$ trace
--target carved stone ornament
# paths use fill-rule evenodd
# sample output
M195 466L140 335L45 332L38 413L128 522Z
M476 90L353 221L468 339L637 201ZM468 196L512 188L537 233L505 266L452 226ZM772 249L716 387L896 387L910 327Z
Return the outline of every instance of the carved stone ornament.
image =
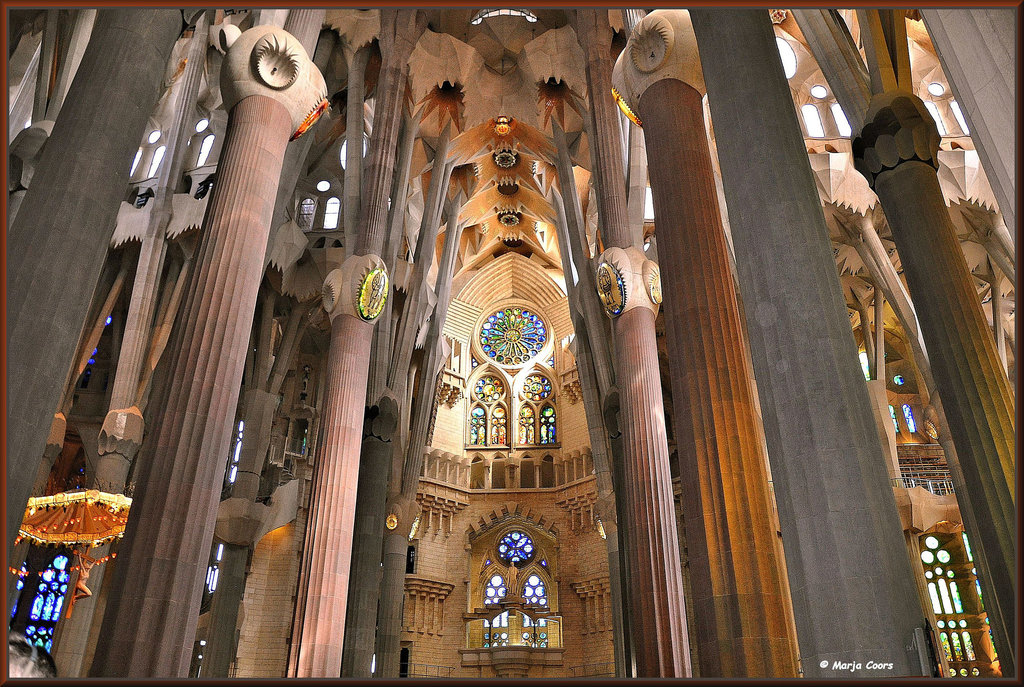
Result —
M643 265L643 279L647 288L647 292L652 302L657 305L661 304L663 299L661 282L660 277L660 268L653 260L646 260Z
M686 10L656 10L646 15L634 28L625 48L620 54L615 64L612 75L613 95L620 108L634 123L641 124L636 114L641 95L653 84L664 79L676 79L693 87L703 95L706 91L695 37L689 15Z
M938 170L938 152L941 138L936 125L920 98L907 91L892 91L875 95L870 102L863 129L851 142L855 168L868 180L870 186L874 188L877 177L884 172L892 170L905 162L916 161L922 162Z
M228 110L246 97L260 95L273 99L285 107L291 118L293 131L292 140L302 135L328 108L326 84L319 70L313 63L298 39L282 29L272 26L257 26L237 35L225 33L222 39L228 45L221 69L221 84L224 106Z
M369 322L375 321L383 309L389 291L389 279L386 267L381 259L376 255L350 256L339 268L329 272L322 288L322 302L324 309L332 319L341 314L347 314Z
M656 313L661 300L660 271L656 263L646 258L642 250L636 247L622 248L614 247L606 250L599 258L596 279L598 292L607 315L614 318L636 307L645 307Z

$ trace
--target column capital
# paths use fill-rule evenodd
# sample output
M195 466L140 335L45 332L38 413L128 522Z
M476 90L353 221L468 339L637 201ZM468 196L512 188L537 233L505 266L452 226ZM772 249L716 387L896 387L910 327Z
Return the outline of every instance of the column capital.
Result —
M851 141L855 168L866 178L873 190L878 176L882 173L896 168L905 162L920 161L938 170L937 155L941 138L936 125L921 99L907 91L896 90L874 95L871 99L865 119L866 123L862 129Z
M143 439L145 423L140 409L135 406L122 409L111 409L106 415L98 436L98 454L103 455L110 453L118 453L130 461L134 456L140 447Z
M276 101L286 109L292 121L292 140L302 135L328 108L326 83L319 70L313 63L299 40L283 29L273 26L256 26L236 36L225 32L225 42L230 42L221 69L221 85L225 110L229 111L240 101L250 96L261 95Z
M665 79L676 79L694 88L703 96L706 92L696 40L688 10L657 10L645 16L634 28L625 47L616 61L612 75L613 90L617 103L634 123L642 125L640 119L635 115L641 96L652 84Z
M351 256L338 268L329 273L322 288L322 298L323 306L332 322L339 315L346 314L367 322L374 322L383 310L390 287L388 271L382 259L378 256L370 254Z
M656 262L648 259L640 248L632 246L628 248L613 247L606 250L599 256L596 279L598 293L607 315L614 318L636 307L646 307L656 315L662 299L662 292L659 267Z

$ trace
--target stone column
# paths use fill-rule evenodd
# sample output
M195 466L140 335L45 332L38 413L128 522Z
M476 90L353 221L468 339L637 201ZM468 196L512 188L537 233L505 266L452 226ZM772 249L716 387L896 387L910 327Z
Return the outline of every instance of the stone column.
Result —
M605 247L611 246L599 259L597 283L607 314L612 317L616 352L614 359L617 384L621 395L625 477L620 493L625 517L618 522L629 567L629 623L632 634L644 640L636 643L633 656L637 677L678 677L690 675L688 642L682 594L682 582L654 322L659 297L653 300L648 278L658 268L635 243L627 218L624 175L619 147L617 111L611 97L610 29L605 11L579 9L576 14L576 31L586 56L586 71L594 124L591 146L596 160L594 175Z
M360 202L363 159L365 72L370 51L369 46L363 46L355 51L349 66L346 100L346 156L344 174L344 184L343 229L346 250L351 254L357 237L359 233L358 220L360 216Z
M109 408L98 437L98 457L92 482L93 488L112 493L124 492L131 464L142 442L145 427L141 410L145 393L140 384L150 344L166 250L165 232L171 215L171 199L178 185L183 158L183 142L192 131L191 123L208 45L208 22L205 12L197 16L194 34L188 49L186 69L178 86L180 95L168 135L169 142L146 235L142 242L111 392ZM94 596L90 602L76 604L78 611L61 625L53 653L63 675L80 676L83 661L107 566L96 566L90 575L89 584ZM110 547L106 545L89 553L94 559L107 555ZM163 287L171 289L172 281Z
M673 402L692 597L701 677L796 677L795 643L786 618L787 598L776 553L772 511L753 395L753 380L747 373L745 344L705 128L699 55L687 11L652 12L638 24L616 65L616 89L643 120L662 265L665 269L665 325L673 389ZM651 71L648 56L667 30L674 38L660 65Z
M10 546L17 533L55 409L59 405L66 379L105 257L133 155L159 91L171 48L181 29L181 12L175 10L126 8L99 11L96 26L64 106L36 168L32 188L28 190L7 235L7 253L18 257L8 265L7 332L8 353L7 498L7 541Z
M940 138L934 122L919 98L906 91L891 90L872 97L863 130L852 140L855 165L878 195L900 254L910 295L913 299L935 379L972 504L986 504L992 508L992 519L979 519L978 543L985 553L982 577L989 583L986 604L1002 667L1012 676L1014 663L1015 531L1015 401L999 357L939 185L937 154Z
M913 638L922 616L909 559L905 555L899 517L846 310L820 203L768 14L763 10L694 10L690 12L700 53L716 57L702 63L714 124L747 328L782 531L804 677L923 675ZM892 668L871 668L879 663Z
M342 677L369 678L374 653L382 563L381 557L384 532L393 529L392 523L386 521L386 502L389 471L394 446L392 439L398 420L398 404L391 396L384 396L378 405L366 408L364 423L364 436L360 453L360 461L353 535L354 548L352 580L348 590L348 604L352 612L347 614L342 664Z
M327 429L315 473L312 497L316 516L310 518L304 555L308 566L303 616L293 640L296 677L335 677L340 675L358 471L368 373L368 354L373 340L373 323L382 311L389 287L388 272L380 257L386 233L389 195L394 168L409 54L426 25L425 16L416 10L381 10L381 47L384 60L377 89L378 93L360 223L361 230L352 252L341 268L329 274L323 289L324 305L332 320L331 346L328 357L328 392L323 415Z
M91 672L92 676L185 677L189 667L202 588L242 376L281 164L290 134L301 131L324 108L324 81L296 40L280 29L264 26L248 30L236 39L223 60L221 83L229 120L216 186L208 208L183 311L177 322L162 415L153 431L152 454L141 464L136 497L112 584L122 592L110 600Z

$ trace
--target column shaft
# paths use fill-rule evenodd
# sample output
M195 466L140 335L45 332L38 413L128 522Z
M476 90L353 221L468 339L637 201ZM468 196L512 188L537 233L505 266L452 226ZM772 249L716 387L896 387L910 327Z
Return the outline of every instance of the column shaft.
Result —
M971 504L986 511L977 517L978 543L985 550L980 573L990 590L984 599L1005 676L1014 674L1015 538L1015 402L982 311L980 301L941 193L935 170L925 162L909 161L877 176L874 186L887 217L901 257L910 294L913 298L936 384L939 390Z
M185 676L189 667L199 604L244 365L280 169L291 126L290 115L282 105L264 96L249 96L232 108L218 171L218 182L209 206L184 309L177 322L168 375L163 414L153 431L151 455L141 465L136 498L113 583L123 593L111 599L91 672L94 676Z
M331 344L327 362L328 388L323 410L325 433L319 452L311 497L316 504L316 516L309 519L304 555L311 563L299 636L292 639L298 644L297 677L340 677L341 670L359 467L368 365L365 355L372 343L373 325L348 314L338 314L332 322Z
M8 464L7 543L15 539L54 412L59 404L65 382L105 258L132 157L160 88L160 83L171 48L181 29L181 13L175 9L126 9L100 10L93 34L32 181L7 236L7 254L19 256L8 265L8 404L7 447Z
M647 132L649 166L665 287L665 323L673 389L676 434L687 534L686 538L701 677L796 677L795 643L786 620L786 599L774 541L775 537L764 457L760 443L753 397L753 380L748 376L743 332L707 142L700 91L681 81L666 78L647 88L638 104Z
M763 10L690 10L700 54L714 57L701 63L711 107L750 344L780 520L803 671L806 677L922 675L914 643L914 632L921 624L921 612L884 456L842 294L820 202L769 18ZM893 665L888 669L870 668L878 663Z

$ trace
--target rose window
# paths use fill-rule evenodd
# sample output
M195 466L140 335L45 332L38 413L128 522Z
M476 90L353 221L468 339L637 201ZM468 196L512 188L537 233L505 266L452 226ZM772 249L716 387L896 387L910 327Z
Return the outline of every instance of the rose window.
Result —
M546 376L535 374L531 374L525 380L523 389L523 393L526 398L532 401L540 401L550 396L552 388L550 382Z
M523 532L514 531L505 535L500 541L497 548L499 558L506 564L511 564L521 567L531 560L535 553L535 547L530 537Z
M546 327L537 314L525 309L509 307L498 311L489 316L482 326L480 333L480 343L485 354L500 364L509 365L518 365L526 363L540 352L546 341Z

